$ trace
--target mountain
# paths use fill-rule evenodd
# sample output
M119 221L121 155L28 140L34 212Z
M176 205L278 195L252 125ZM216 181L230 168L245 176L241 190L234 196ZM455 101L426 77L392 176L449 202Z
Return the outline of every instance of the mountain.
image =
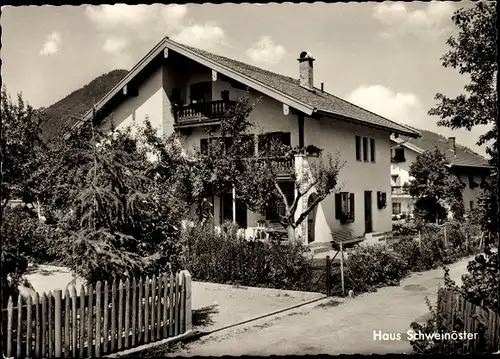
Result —
M82 116L91 109L94 103L96 103L106 95L128 72L127 70L118 69L102 75L93 80L89 83L81 88L73 92L59 101L45 109L45 115L42 124L42 133L45 140L51 139L60 134L63 130L71 127L77 122L77 118Z

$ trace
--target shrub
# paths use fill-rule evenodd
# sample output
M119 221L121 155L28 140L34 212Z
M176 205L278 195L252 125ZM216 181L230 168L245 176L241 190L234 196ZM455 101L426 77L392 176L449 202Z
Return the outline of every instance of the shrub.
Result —
M256 240L247 240L237 233L237 227L231 223L225 223L220 230L213 229L213 223L207 222L202 225L191 226L184 229L181 237L181 241L183 249L182 260L184 268L190 271L196 280L225 284L234 284L248 286L262 286L281 289L302 290L309 288L313 272L312 261L305 256L306 248L300 243L294 243L264 242Z
M412 222L394 222L392 226L392 231L394 236L413 236L418 234L418 229L416 224Z
M488 307L496 312L500 315L498 311L498 302L500 298L498 298L498 271L499 265L497 253L492 252L490 249L486 249L484 254L480 254L475 257L474 260L470 261L467 267L468 273L462 276L462 285L460 289L467 299L476 304L481 304L481 301L484 306Z
M374 245L359 246L349 251L345 269L346 289L351 289L357 293L375 290L377 288L387 285L399 285L400 280L405 277L408 272L408 264L401 254L393 250L390 246L378 244ZM333 276L333 283L337 282L340 283L340 269L335 269Z

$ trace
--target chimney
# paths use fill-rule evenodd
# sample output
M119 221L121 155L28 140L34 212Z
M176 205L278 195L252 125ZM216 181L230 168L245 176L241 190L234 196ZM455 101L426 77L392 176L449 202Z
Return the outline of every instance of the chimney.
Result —
M314 90L313 71L313 63L314 59L310 53L306 51L302 51L300 54L298 61L299 61L300 79L300 85L310 90Z
M321 86L321 91L323 94L324 90L324 84L322 81Z
M448 144L449 150L451 150L455 156L456 154L456 148L455 137L449 137L448 140Z

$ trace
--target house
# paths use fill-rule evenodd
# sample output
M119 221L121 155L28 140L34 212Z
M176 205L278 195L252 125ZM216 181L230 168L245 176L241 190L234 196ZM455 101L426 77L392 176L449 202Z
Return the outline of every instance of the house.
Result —
M486 179L490 174L492 168L486 159L478 154L467 148L456 143L455 137L446 138L438 134L428 131L418 129L422 137L416 138L408 138L404 136L396 137L391 137L391 183L392 205L392 215L397 216L404 214L411 214L413 210L413 201L410 195L404 191L403 186L410 179L409 172L409 168L418 155L426 151L438 148L446 157L448 162L447 167L451 173L455 174L465 185L463 192L463 197L465 209L472 209L477 206L477 197L484 185Z
M418 138L418 132L359 107L314 86L313 56L305 50L298 56L297 79L270 72L247 64L174 42L167 37L161 41L142 59L95 105L100 116L97 121L105 130L112 125L118 128L141 122L147 117L162 134L179 133L184 149L189 150L206 146L209 128L216 136L220 123L220 116L231 101L246 95L253 101L260 99L249 119L266 135L280 140L285 144L302 147L314 145L334 155L338 150L346 164L339 176L340 192L327 197L296 232L306 243L317 242L330 243L333 233L345 233L357 237L367 234L390 232L392 228L390 204L390 134ZM271 225L279 209L273 208L262 214L249 212L243 204L233 200L233 192L212 199L215 221L219 223L226 219L235 220L249 237L260 224ZM294 184L287 175L307 165L310 158L304 155L296 155L294 163L284 163L281 186L285 194L291 198L295 195ZM75 120L73 127L84 125L93 115L90 110L81 120ZM300 205L297 215L301 213L316 194L312 193ZM259 156L259 141L255 141L254 155Z

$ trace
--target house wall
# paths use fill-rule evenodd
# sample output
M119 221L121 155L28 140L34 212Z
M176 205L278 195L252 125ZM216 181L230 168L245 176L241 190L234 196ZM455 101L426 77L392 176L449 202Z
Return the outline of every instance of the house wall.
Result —
M163 69L160 67L146 78L139 88L137 96L128 97L117 107L113 111L111 115L107 118L101 126L105 130L109 130L112 125L119 129L123 129L134 124L141 125L148 117L153 126L163 132L163 120L165 92L163 86Z
M390 137L388 132L376 130L328 118L317 120L310 118L305 119L305 145L313 144L323 149L325 154L329 153L335 156L338 151L341 162L345 163L339 174L338 191L350 192L355 194L355 217L353 223L341 224L339 220L335 220L335 198L334 194L329 195L319 206L316 213L315 230L315 242L331 242L331 232L351 229L354 236L362 236L365 232L364 197L364 191L372 191L372 220L373 232L382 232L391 231L392 227L391 217L390 180L389 174L390 164L389 148L390 144ZM375 163L356 161L355 140L356 135L363 136L375 139ZM377 190L387 193L387 207L383 209L377 209Z
M290 132L292 146L298 145L298 120L297 115L292 114L284 115L281 103L256 91L250 90L248 91L234 88L231 84L218 78L213 84L212 97L219 100L221 91L225 90L229 90L230 100L236 100L241 97L248 97L249 101L256 104L254 109L248 119L254 126L249 132L255 134L266 132ZM196 127L186 136L182 138L183 146L189 151L195 151L200 145L200 140L209 136L204 127ZM248 227L257 227L257 221L266 219L262 214L247 211L247 223ZM206 73L191 77L191 81L197 82L211 80L211 71L204 72ZM215 222L219 224L220 215L221 211L220 198L216 197L214 203ZM215 129L212 135L216 136L220 134L219 130ZM252 235L253 230L249 229L246 235Z
M472 200L474 208L477 206L477 198L481 191L480 186L474 188L470 188L469 183L469 172L473 175L474 182L481 184L481 175L483 170L470 168L470 169L458 171L453 171L465 185L464 189L463 189L462 193L465 209L470 209L470 203Z
M374 232L391 231L389 133L326 118L316 119L305 117L304 126L304 140L306 146L310 144L323 148L325 153L335 154L339 152L341 161L347 161L339 175L339 186L341 190L355 193L355 222L350 224L341 224L335 217L334 194L328 196L319 206L316 212L315 229L315 242L331 242L331 232L348 228L353 230L354 236L362 236L365 231L364 208L364 190L372 190L372 220ZM148 76L139 88L137 96L125 99L113 112L112 121L117 128L129 126L135 122L140 125L148 116L154 127L167 136L174 132L174 119L170 97L173 88L180 87L186 104L190 99L189 89L191 84L203 81L212 81L212 71L186 59L181 61L169 57L158 69ZM248 91L236 88L219 77L213 83L212 94L213 100L219 99L222 90L229 90L230 99L235 101L238 97L247 96L256 105L249 119L255 126L253 133L281 131L290 132L292 146L299 145L298 126L298 116L291 112L284 116L282 103L252 90ZM355 161L355 134L376 139L376 163ZM188 152L199 147L201 139L209 136L203 127L197 127L180 140ZM377 207L376 191L387 192L388 206L380 211ZM248 227L256 227L258 220L263 219L262 215L248 212ZM220 218L220 199L215 197L214 202L216 221ZM108 120L103 126L111 126Z

